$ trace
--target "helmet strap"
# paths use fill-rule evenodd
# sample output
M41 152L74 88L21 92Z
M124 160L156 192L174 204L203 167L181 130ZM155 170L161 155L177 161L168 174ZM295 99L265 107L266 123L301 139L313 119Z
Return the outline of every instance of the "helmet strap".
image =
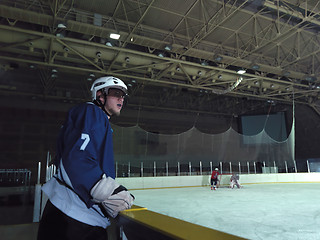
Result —
M97 99L93 100L93 103L102 109L107 115L107 116L111 117L111 115L107 112L105 108L105 104L107 103L107 94L104 90L102 93L102 94L105 100L105 102L103 105L102 102L101 103L100 99Z

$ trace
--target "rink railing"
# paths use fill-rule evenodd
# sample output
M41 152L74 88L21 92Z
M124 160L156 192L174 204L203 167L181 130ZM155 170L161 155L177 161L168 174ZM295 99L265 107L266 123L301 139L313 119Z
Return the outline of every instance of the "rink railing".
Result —
M310 166L309 159L305 162L299 162L300 165L299 170L296 161L291 162L290 167L286 160L282 166L278 166L274 160L270 167L270 161L268 166L265 161L261 162L248 162L244 163L239 162L236 164L233 162L220 162L214 165L213 162L209 162L209 166L205 166L200 160L198 164L193 164L190 162L187 164L181 164L179 161L175 164L165 162L164 166L160 166L154 161L151 167L149 162L147 167L142 161L139 167L133 165L129 162L126 164L115 163L116 173L116 177L145 177L168 176L204 175L211 174L214 168L218 168L220 173L230 173L247 174L282 173L315 172L320 171L320 162L315 162L319 165L312 167Z

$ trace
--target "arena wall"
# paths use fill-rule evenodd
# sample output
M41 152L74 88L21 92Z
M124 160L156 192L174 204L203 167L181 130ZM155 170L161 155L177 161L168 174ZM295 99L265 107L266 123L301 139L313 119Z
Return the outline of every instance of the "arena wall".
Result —
M179 176L157 177L139 177L121 178L117 178L117 181L121 184L125 186L129 189L144 189L161 188L186 187L207 186L209 185L210 175L201 175L193 176ZM272 173L270 174L240 174L240 180L239 180L242 185L249 184L278 183L283 183L316 182L320 182L320 173ZM223 174L221 180L221 185L228 185L230 180L230 174Z

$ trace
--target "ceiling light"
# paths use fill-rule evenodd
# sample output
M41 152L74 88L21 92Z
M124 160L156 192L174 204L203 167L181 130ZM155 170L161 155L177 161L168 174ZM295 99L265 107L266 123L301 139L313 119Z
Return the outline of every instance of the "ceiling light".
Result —
M93 78L95 77L95 74L94 73L90 73L89 76Z
M253 64L252 67L252 69L256 70L260 69L260 66L256 64Z
M112 33L110 34L110 38L118 40L120 38L120 34Z
M64 38L65 37L63 33L57 33L56 36L62 38Z
M274 84L270 84L270 87L273 88L274 88Z
M134 40L133 36L132 38L131 36L130 41L133 42Z
M126 57L125 60L126 62L130 62L130 58L128 57Z
M51 77L53 78L57 78L57 74L52 74Z
M170 45L166 45L164 49L167 51L171 51L172 50L172 46Z
M97 53L96 51L96 55L99 59L101 56L101 52L99 50Z
M307 81L316 81L317 78L313 76L306 76L305 79Z
M176 71L180 71L181 70L180 67L176 67Z
M158 54L159 57L164 57L164 53L161 52L159 53Z
M108 41L104 44L107 46L112 47L113 46L111 42L109 41Z
M201 60L200 63L202 66L208 66L208 62L205 60Z
M66 47L62 48L64 49L64 51L68 52L70 50Z
M68 28L67 27L65 23L60 23L57 25L57 28L62 29Z
M53 73L57 73L59 71L56 69L52 69L51 73L52 72Z
M247 70L241 69L236 72L239 74L243 74L247 72L245 71Z
M287 78L290 74L290 72L285 70L284 69L282 73L284 77L285 75Z
M198 75L201 76L202 75L202 71L198 71Z
M216 56L215 59L215 61L219 61L218 62L222 61L223 57L221 56Z
M92 79L93 78L89 77L88 76L87 81L92 81Z

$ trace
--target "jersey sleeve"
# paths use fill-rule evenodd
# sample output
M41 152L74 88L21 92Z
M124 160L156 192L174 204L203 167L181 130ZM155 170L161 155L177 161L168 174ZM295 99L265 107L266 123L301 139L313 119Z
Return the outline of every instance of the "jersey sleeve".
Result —
M107 116L103 113L101 109L93 105L82 105L76 108L75 108L70 111L60 139L61 143L62 159L63 166L74 190L86 204L89 208L93 203L91 200L90 191L92 187L101 177L104 173L110 175L105 171L103 171L103 166L109 161L113 167L113 158L112 143L112 136L109 122Z

